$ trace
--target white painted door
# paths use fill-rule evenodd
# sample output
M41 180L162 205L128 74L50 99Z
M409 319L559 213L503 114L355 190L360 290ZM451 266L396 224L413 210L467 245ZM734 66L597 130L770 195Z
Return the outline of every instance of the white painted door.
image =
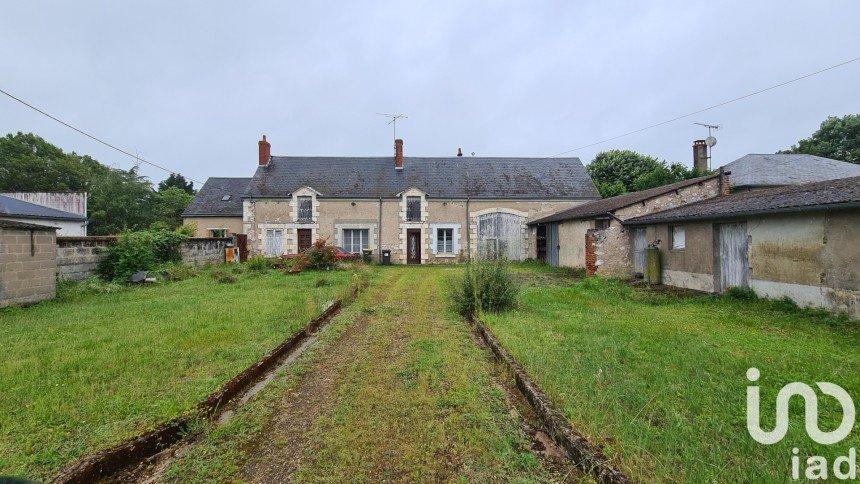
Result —
M271 256L281 256L283 249L283 230L279 229L266 229L265 249L264 250L266 255Z
M647 247L646 232L646 228L642 227L633 229L633 248L634 270L635 274L644 274L645 258L645 250Z
M719 238L720 291L733 287L748 287L748 243L746 223L718 224Z

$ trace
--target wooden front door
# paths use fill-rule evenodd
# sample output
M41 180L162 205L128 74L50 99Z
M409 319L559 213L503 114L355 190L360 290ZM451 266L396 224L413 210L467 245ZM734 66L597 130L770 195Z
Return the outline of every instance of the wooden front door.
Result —
M732 287L747 287L749 274L748 253L748 240L746 223L718 224L718 260L720 271L720 283L719 288L721 292Z
M407 229L407 264L421 264L421 229Z
M645 251L647 247L646 228L643 227L633 228L632 234L633 238L633 250L634 270L635 274L640 275L644 274L645 262Z
M298 252L301 253L310 248L313 244L312 237L312 229L297 229L298 245Z

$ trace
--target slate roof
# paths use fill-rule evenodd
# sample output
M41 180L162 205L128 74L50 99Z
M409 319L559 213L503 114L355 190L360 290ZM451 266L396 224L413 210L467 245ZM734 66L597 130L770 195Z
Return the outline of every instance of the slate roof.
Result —
M194 198L182 214L182 216L242 216L242 197L251 179L247 178L234 178L210 177L198 191ZM230 195L228 200L222 200L226 195Z
M800 185L794 185L760 190L739 192L726 196L717 197L652 214L626 220L624 224L639 225L651 223L696 220L718 219L791 212L860 207L860 176Z
M719 174L715 174L683 181L642 191L629 193L617 196L586 203L539 218L529 222L530 225L568 220L588 219L600 216L605 216L614 211L675 190L683 188L718 177Z
M13 229L36 230L45 230L43 231L56 230L57 227L43 225L39 225L15 221L5 220L0 219L0 229L5 228Z
M733 172L729 183L734 187L752 187L792 185L857 176L860 176L860 165L807 154L749 154L725 165L723 169Z
M487 158L465 157L435 158L404 157L404 169L396 170L393 157L289 157L273 156L269 164L258 168L245 193L246 198L286 197L299 188L307 186L319 192L322 198L364 198L395 197L404 190L415 187L427 193L429 197L487 199L588 199L599 198L599 193L579 158Z
M69 212L59 210L28 202L0 194L0 216L34 219L65 220L84 221L88 220L85 216Z

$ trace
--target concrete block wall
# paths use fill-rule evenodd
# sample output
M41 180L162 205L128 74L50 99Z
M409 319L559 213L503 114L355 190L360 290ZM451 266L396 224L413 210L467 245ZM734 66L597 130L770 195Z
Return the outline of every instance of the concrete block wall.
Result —
M58 278L65 280L81 280L95 274L96 270L106 248L115 241L118 237L97 237L57 237L57 270Z
M52 230L34 230L6 228L0 228L0 307L16 304L27 304L54 298L56 294L56 233Z
M225 250L228 245L232 245L232 238L227 238L190 238L185 240L180 247L183 262L196 265L201 265L207 263L220 263L225 261Z

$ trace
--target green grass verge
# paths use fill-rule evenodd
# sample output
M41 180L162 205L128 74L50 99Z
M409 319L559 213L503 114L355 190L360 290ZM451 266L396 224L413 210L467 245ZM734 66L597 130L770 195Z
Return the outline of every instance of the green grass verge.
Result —
M792 448L799 447L803 462L808 454L826 456L829 462L852 447L860 447L860 433L856 430L838 445L818 446L804 432L802 399L792 399L790 432L782 442L769 446L756 443L746 430L746 370L752 366L761 370L762 428L773 429L776 392L789 381L838 383L860 402L860 331L857 324L814 311L800 310L783 302L752 301L710 296L683 298L634 290L619 281L592 278L570 285L525 285L517 311L482 316L501 342L526 369L577 429L601 446L618 467L636 480L646 481L717 482L786 480L790 477ZM831 431L843 418L839 405L832 398L820 396L820 427Z
M3 335L3 357L0 361L0 381L4 382L0 400L0 475L16 475L45 480L70 460L110 446L147 429L191 410L197 403L309 321L327 302L336 298L349 279L352 272L305 272L294 276L277 272L232 274L235 282L218 283L208 272L225 270L217 267L186 280L129 289L119 285L85 283L64 286L60 299L31 307L0 310L0 329Z

